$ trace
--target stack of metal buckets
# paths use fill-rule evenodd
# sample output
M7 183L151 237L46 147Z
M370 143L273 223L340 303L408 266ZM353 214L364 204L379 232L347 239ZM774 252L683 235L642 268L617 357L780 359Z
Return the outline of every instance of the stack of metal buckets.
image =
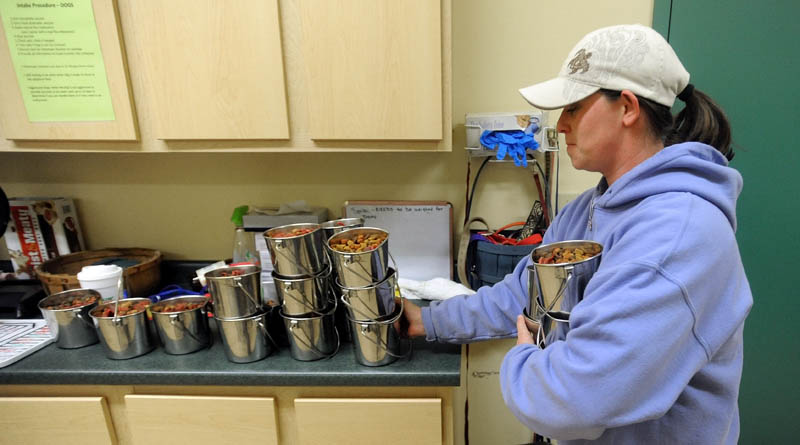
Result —
M340 340L335 324L337 301L331 290L330 282L332 267L329 261L325 261L324 239L323 230L319 224L302 223L281 226L270 229L263 234L269 250L274 270L272 274L280 305L278 309L286 331L291 355L295 360L310 361L332 357L338 351Z
M267 330L267 316L270 312L264 308L261 301L260 267L255 265L236 265L212 270L205 275L212 301L213 312L223 343L226 356L229 361L236 363L248 363L263 359L271 353L276 347Z
M388 244L388 232L378 228L362 227L342 229L329 237L325 245L335 269L335 279L340 298L346 309L356 361L364 366L379 366L391 363L410 352L410 347L402 354L399 334L394 326L403 313L402 298L398 305L396 299L397 279L397 270L388 266L390 256ZM366 240L372 237L373 243L365 248L346 250L338 246L358 245L358 240Z
M531 264L527 267L529 274L528 286L529 300L523 312L527 327L535 336L537 345L544 349L552 335L557 335L559 325L565 326L569 323L570 312L562 309L565 293L574 296L573 304L582 299L589 280L598 269L603 249L601 244L588 240L571 240L542 245L531 251ZM576 262L541 264L538 259L548 255L557 249L583 249L599 252L590 257Z

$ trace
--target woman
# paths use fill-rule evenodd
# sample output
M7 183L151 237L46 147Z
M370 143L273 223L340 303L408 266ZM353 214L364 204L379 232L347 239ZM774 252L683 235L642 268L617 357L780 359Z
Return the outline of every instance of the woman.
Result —
M601 262L581 297L567 294L561 308L571 313L568 325L560 324L543 350L535 345L521 315L526 305L529 259L522 260L505 279L492 287L481 288L475 295L452 298L421 309L406 303L407 335L425 335L428 340L462 343L517 335L517 345L507 353L501 367L501 386L505 402L518 419L539 434L559 439L560 445L586 442L615 444L670 443L736 443L739 432L737 399L742 367L742 337L744 321L753 302L734 235L736 227L735 207L742 184L740 173L726 165L732 156L730 129L725 115L712 100L689 84L689 76L668 43L654 30L637 24L602 28L585 36L570 53L557 78L519 90L527 101L541 109L564 108L556 128L565 136L568 154L575 168L602 173L601 182L564 207L545 234L544 243L580 239L595 240L604 246ZM674 120L669 110L678 96L687 105Z

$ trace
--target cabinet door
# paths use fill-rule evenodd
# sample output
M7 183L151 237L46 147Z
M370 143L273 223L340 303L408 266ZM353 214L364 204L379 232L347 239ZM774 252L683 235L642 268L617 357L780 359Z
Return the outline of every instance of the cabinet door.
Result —
M136 67L137 74L143 77L142 87L150 90L147 95L152 98L149 110L154 114L155 136L160 139L289 139L283 60L277 0L240 0L234 3L222 2L198 2L194 0L137 0L128 3L133 23L126 24L130 50L137 53L135 59L142 64Z
M391 0L332 0L323 2L305 1L299 4L302 20L303 53L307 76L311 139L442 140L442 40L441 5L439 1L400 2Z
M107 403L104 397L2 397L0 401L0 443L33 445L38 444L113 444L117 442Z
M274 398L241 397L168 396L164 395L125 395L125 404L128 421L135 444L189 444L196 445L203 444L216 445L227 443L240 445L251 444L269 445L278 443L276 415Z
M466 377L467 397L469 408L467 415L467 425L469 442L479 444L521 444L530 442L533 435L530 429L516 419L504 402L500 388L499 370L506 353L515 345L516 339L500 339L470 344L468 350L469 373Z
M342 399L320 398L297 398L294 403L299 444L340 444L344 445L357 444L410 444L408 445L443 444L441 399Z

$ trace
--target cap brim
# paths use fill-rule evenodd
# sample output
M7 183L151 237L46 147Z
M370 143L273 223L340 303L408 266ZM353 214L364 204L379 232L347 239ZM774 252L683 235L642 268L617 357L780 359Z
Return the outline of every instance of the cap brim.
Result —
M526 101L535 107L544 110L549 110L558 109L581 100L587 97L600 89L599 87L592 86L573 81L563 77L556 77L556 78L520 89L519 91Z

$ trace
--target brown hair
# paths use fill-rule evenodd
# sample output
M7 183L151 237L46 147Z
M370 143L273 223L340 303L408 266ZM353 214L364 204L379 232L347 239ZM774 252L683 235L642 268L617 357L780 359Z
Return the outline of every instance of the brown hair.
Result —
M673 117L670 108L637 95L640 107L646 115L649 126L654 136L662 141L666 145L692 141L700 142L713 146L729 160L733 159L734 153L732 142L730 124L725 113L717 103L706 94L695 88L685 101L686 105L677 115ZM601 92L608 97L615 99L619 97L620 91L602 89Z

